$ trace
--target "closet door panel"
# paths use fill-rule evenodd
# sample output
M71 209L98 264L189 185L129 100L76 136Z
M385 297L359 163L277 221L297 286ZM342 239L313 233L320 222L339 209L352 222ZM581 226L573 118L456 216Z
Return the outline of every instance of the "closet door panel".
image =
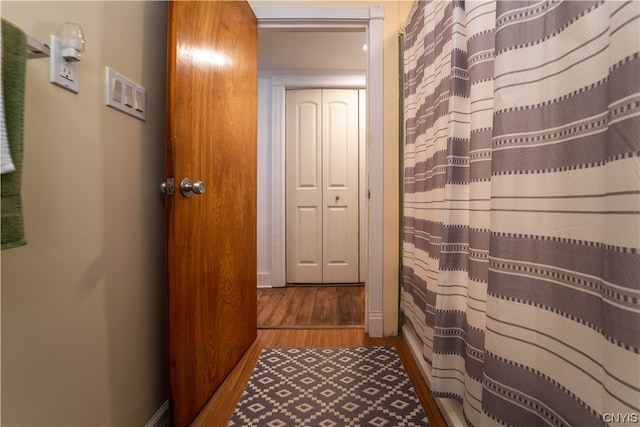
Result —
M322 283L322 187L322 149L321 130L322 99L320 90L289 90L286 96L286 234L287 283Z
M323 169L323 181L324 185L323 196L324 209L323 234L323 283L350 283L358 281L359 265L359 220L358 197L359 143L358 91L332 89L322 91L323 110L322 123Z

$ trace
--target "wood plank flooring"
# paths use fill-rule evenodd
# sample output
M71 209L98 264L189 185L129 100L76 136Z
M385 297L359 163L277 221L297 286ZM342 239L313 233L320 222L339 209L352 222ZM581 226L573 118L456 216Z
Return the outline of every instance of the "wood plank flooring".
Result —
M344 285L340 286L326 285L306 285L302 286L291 286L275 288L258 288L258 328L317 328L340 327L364 327L364 285Z
M421 374L403 338L399 336L380 338L371 338L360 328L350 328L334 329L258 329L258 337L191 425L195 427L207 427L226 426L241 396L242 392L257 361L261 350L265 347L327 347L369 345L394 345L411 380L418 396L433 427L447 427L436 404L432 398Z

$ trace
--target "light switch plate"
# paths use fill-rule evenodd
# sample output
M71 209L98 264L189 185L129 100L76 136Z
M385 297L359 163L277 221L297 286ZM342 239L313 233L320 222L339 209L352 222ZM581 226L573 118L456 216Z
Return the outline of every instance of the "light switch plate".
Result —
M53 35L50 35L50 76L49 81L53 84L57 85L75 93L79 93L79 62L70 61L66 61L62 55L62 41Z
M146 118L146 92L145 88L106 66L106 74L105 83L106 87L105 94L105 101L106 105L144 121Z

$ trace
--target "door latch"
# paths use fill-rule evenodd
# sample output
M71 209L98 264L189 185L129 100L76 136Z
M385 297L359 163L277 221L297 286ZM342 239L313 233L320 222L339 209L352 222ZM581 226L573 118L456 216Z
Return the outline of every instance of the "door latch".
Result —
M160 184L160 190L164 195L169 196L173 196L175 188L174 187L174 178L167 178L165 181Z

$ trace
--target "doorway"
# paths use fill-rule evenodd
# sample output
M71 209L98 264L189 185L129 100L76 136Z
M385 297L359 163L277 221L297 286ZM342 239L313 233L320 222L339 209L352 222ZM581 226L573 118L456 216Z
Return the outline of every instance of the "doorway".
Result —
M382 56L383 34L382 20L384 15L382 6L352 7L321 7L254 7L254 12L258 18L259 28L291 29L292 31L309 30L329 31L361 29L365 31L367 47L366 58L366 76L345 76L358 86L364 84L367 90L367 155L367 192L367 241L365 254L366 260L365 303L365 329L371 337L383 336L382 283L383 272L382 265L383 205L382 201L383 175L382 148L383 124L383 96ZM309 75L274 75L269 78L271 82L270 103L272 107L267 134L270 140L268 153L272 167L268 182L262 183L275 190L266 204L268 208L264 218L269 238L264 240L269 257L264 277L259 270L259 283L271 286L283 286L286 280L284 194L285 175L284 170L284 104L286 88L308 86ZM338 88L345 80L331 76L324 76L327 81L322 86L332 86L338 81Z

